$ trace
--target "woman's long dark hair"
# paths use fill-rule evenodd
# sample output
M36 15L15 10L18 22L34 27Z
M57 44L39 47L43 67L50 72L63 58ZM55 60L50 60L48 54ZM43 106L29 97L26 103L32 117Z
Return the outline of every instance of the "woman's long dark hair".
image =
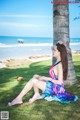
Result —
M66 48L64 44L57 43L56 45L58 50L60 53L61 59L63 70L63 79L66 80L67 79L68 69L68 65L67 52Z

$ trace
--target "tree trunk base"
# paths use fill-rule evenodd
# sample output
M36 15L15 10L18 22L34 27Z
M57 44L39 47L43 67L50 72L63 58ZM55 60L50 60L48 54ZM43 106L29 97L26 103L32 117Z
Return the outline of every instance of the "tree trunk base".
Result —
M77 79L73 80L68 80L64 81L64 85L70 85L70 86L74 84L76 81L77 83Z

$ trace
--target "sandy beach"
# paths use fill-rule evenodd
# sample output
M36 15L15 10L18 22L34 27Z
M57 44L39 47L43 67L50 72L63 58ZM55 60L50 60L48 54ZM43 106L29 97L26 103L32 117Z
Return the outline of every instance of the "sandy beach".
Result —
M11 59L13 58L8 59L0 60L0 68L12 68L21 67L27 64L28 63L30 63L42 61L52 59L52 56L50 55L45 54L47 55L40 55L32 56L24 58L21 58L17 59L19 58L15 58ZM80 55L80 51L72 51L72 55L75 56L76 55Z
M17 59L19 58L15 58L11 59L13 58L9 59L5 59L0 61L0 68L10 68L21 67L27 64L28 63L38 62L41 61L48 60L52 58L50 55L39 55L35 56L32 56L24 58L21 58Z

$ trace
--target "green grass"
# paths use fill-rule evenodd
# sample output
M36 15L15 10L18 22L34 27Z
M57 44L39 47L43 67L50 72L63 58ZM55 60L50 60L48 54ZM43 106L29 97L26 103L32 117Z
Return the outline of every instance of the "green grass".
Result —
M45 100L40 100L33 102L35 103L30 104L29 105L28 100L33 94L33 90L32 90L23 98L24 104L20 105L17 105L12 107L8 107L7 104L7 103L15 98L19 93L27 82L35 73L37 74L44 75L48 76L48 71L51 65L51 61L49 60L41 62L34 63L32 64L26 65L23 67L22 65L22 68L8 69L9 68L1 69L0 70L0 111L9 111L10 116L10 120L80 120L80 82L80 56L74 56L73 59L73 61L78 80L75 84L69 87L67 87L65 86L67 91L70 93L78 95L79 99L76 103L72 102L69 104L62 104L56 101L49 102ZM24 77L24 81L21 82L17 81L17 77L20 77L18 76L22 76ZM78 58L78 62L77 60Z

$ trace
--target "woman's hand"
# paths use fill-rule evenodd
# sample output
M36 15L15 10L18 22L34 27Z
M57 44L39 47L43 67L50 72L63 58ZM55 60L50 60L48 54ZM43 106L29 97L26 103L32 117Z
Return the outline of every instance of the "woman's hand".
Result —
M34 78L38 80L51 81L52 79L52 78L44 76L41 76L36 74L36 75L33 76Z
M42 76L36 74L36 75L33 76L35 79L42 80Z

